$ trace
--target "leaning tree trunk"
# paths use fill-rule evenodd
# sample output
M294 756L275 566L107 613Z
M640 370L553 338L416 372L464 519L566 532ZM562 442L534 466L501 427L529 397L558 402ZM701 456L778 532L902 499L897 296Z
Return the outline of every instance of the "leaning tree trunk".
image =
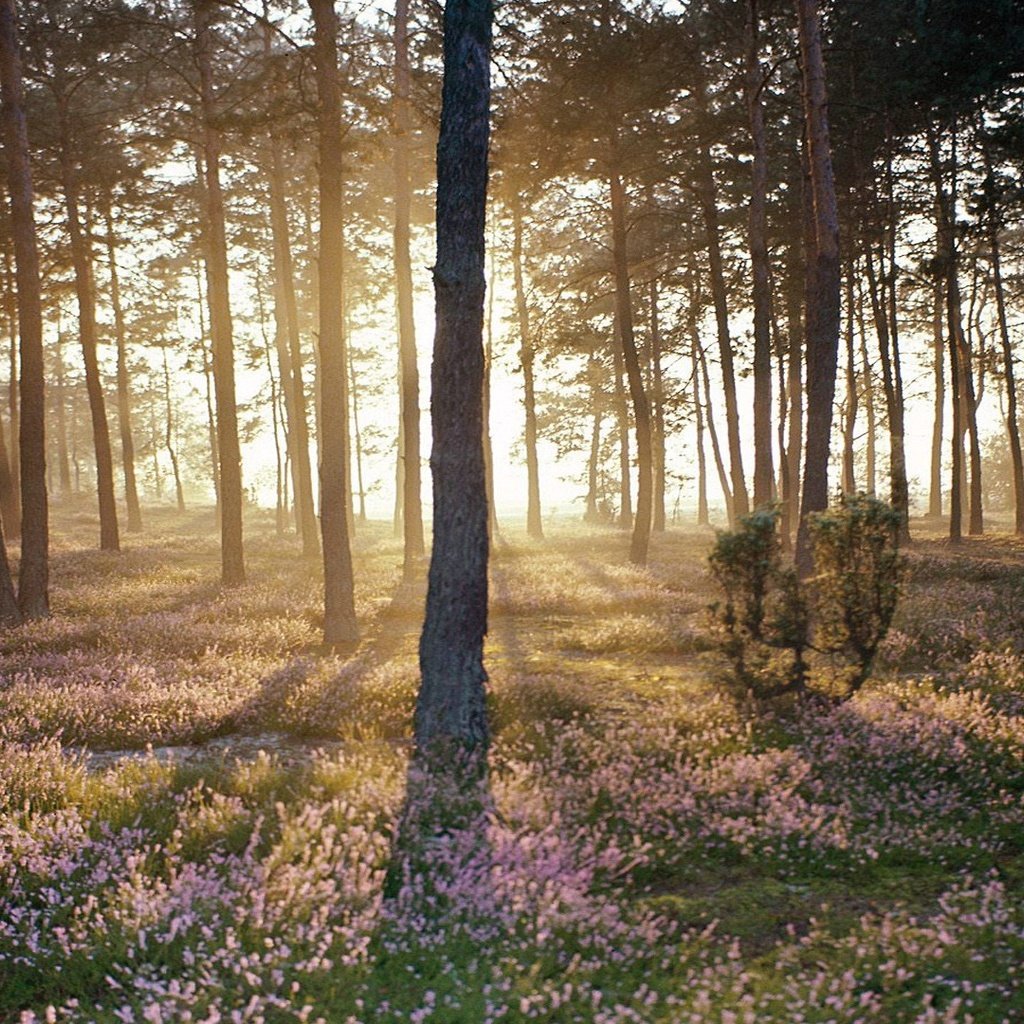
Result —
M310 0L314 23L314 54L318 95L320 229L319 246L320 366L321 408L320 455L321 524L323 545L325 606L324 643L333 645L354 643L359 639L354 602L354 581L350 539L349 510L347 487L349 454L347 446L347 356L343 317L343 162L341 93L338 70L337 17L332 0Z
M22 548L19 576L18 603L20 614L28 620L48 616L48 505L46 487L44 361L39 262L33 213L33 193L14 0L0 0L0 91L2 95L5 158L9 188L15 256L21 368L20 383L21 412L19 441L21 466Z
M646 565L652 524L652 446L650 406L644 385L635 337L627 249L626 197L622 179L617 166L617 140L613 135L611 151L612 165L609 176L611 200L612 253L615 279L615 309L619 341L633 408L637 453L637 501L630 548L630 562L641 566Z
M525 416L525 430L524 434L528 481L527 531L533 539L543 539L538 453L537 446L537 422L534 371L535 350L532 336L525 290L523 268L523 232L521 196L517 193L512 201L513 233L512 259L515 295L520 341L520 359L523 372L523 397Z
M803 96L814 219L814 247L809 256L809 281L806 317L807 377L807 440L800 522L797 540L797 565L804 576L811 571L812 561L807 516L828 506L828 467L840 324L840 274L838 218L829 135L825 71L821 41L821 25L817 0L797 0L803 84Z
M444 746L485 749L488 743L482 642L487 631L488 569L488 521L483 444L482 386L484 369L483 324L485 288L485 219L488 165L491 30L493 13L491 0L447 0L444 13L444 71L440 131L437 149L437 251L434 272L436 320L431 399L433 442L431 457L434 499L433 540L425 618L420 644L421 683L415 711L415 738L419 754Z
M114 222L109 195L104 210L110 280L110 296L114 319L117 361L116 386L119 429L122 449L122 459L127 517L127 531L138 532L142 530L142 519L136 479L134 442L131 425L131 400L128 371L126 334L116 256L116 244Z
M91 242L81 222L78 175L71 147L70 119L65 90L61 86L58 101L58 121L60 136L59 158L79 316L79 330L91 419L96 465L101 550L119 551L119 533L114 485L113 462L103 389L98 362L98 343L92 263Z
M753 151L751 192L748 225L751 258L754 349L753 362L754 392L754 438L755 456L753 502L755 507L764 507L773 500L772 418L771 399L771 288L767 238L767 192L768 168L762 88L764 76L759 57L759 30L758 0L748 0L745 90Z
M195 57L199 68L205 186L205 223L206 261L219 463L219 495L221 535L222 579L225 585L238 585L245 581L243 542L243 499L240 449L236 408L232 318L230 302L224 203L220 179L221 138L219 133L211 63L213 44L210 25L214 7L213 0L197 0L195 11Z
M425 552L422 504L420 411L419 404L419 383L414 316L414 294L410 251L412 191L410 182L409 151L412 129L410 111L411 73L409 57L409 0L396 0L394 31L394 121L395 145L393 161L395 184L394 237L394 258L399 340L400 420L401 425L399 458L401 469L403 538L403 578L409 582L417 577L419 563Z

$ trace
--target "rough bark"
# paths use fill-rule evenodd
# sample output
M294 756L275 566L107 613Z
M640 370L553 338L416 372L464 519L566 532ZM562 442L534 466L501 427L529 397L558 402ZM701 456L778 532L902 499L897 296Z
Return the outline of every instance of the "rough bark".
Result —
M127 342L116 255L116 240L112 206L108 195L104 211L110 283L110 297L114 320L117 366L116 371L116 391L127 517L126 527L129 532L138 532L142 530L142 519L136 479L134 442L131 423L131 398L127 360Z
M325 606L324 641L328 645L351 644L359 639L356 619L347 486L349 455L347 443L347 355L343 316L343 152L341 91L338 71L337 18L332 0L309 0L314 20L314 53L318 98L320 232L318 278L321 411L320 452L320 494Z
M211 62L213 44L211 28L214 6L213 0L197 0L195 10L195 56L199 70L201 103L205 209L204 228L207 279L219 463L219 497L221 536L222 580L228 586L241 584L245 579L243 540L243 498L240 449L237 419L232 318L230 301L224 203L220 179L221 138L217 123L217 114Z
M399 458L401 469L403 540L403 576L408 582L416 578L425 549L422 502L419 378L413 309L414 297L410 250L412 193L410 181L409 156L412 129L410 111L411 74L409 52L408 0L396 0L394 30L394 88L393 101L395 205L394 214L394 255L399 344L400 418L401 425Z
M840 325L840 275L838 219L829 135L825 69L821 41L821 26L817 0L797 0L804 108L814 220L814 247L809 256L809 281L806 317L807 379L807 437L800 521L797 540L797 565L801 573L807 575L813 567L806 516L828 506L828 467Z
M519 354L523 377L523 399L525 418L524 436L528 483L527 532L534 539L543 539L538 452L537 447L537 424L534 369L535 349L531 332L523 271L523 226L521 197L517 193L512 201L513 240L512 259L515 297L520 346Z
M15 258L20 348L20 437L22 528L22 548L19 572L18 603L20 614L28 620L49 615L48 590L48 507L46 487L44 366L39 262L33 213L33 193L14 0L0 0L0 88L4 133L4 146L10 199Z
M619 342L633 409L637 454L637 500L629 557L633 564L646 565L652 522L652 449L650 405L644 385L635 335L627 246L627 214L625 189L617 165L616 140L612 137L612 165L609 177L611 204L612 250L615 284L615 308Z
M768 167L762 87L764 74L759 57L759 27L758 0L748 0L745 91L753 153L751 195L748 214L748 228L751 259L753 320L754 434L755 455L753 501L755 507L767 506L773 499L772 412L771 405L771 333L770 329L771 283L767 241L767 195Z
M487 631L488 547L486 488L482 438L483 324L485 289L485 218L488 171L490 52L493 10L491 0L447 0L444 13L444 70L440 132L437 149L437 253L434 271L436 324L431 395L433 441L431 459L434 496L433 540L425 618L420 644L421 683L415 712L415 738L419 754L444 746L485 749L488 742L482 641Z

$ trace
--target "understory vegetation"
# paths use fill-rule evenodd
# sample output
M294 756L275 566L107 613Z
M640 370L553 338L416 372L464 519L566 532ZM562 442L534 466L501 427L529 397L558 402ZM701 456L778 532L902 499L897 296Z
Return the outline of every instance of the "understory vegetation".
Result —
M382 897L393 832L405 792L423 588L401 583L401 545L381 526L362 529L356 543L358 613L367 626L361 648L347 659L320 648L320 596L314 569L266 523L252 525L249 584L222 591L212 514L177 517L153 511L154 531L119 556L85 549L90 524L64 519L54 561L53 615L0 637L0 1021L139 1022L654 1022L730 1024L1011 1024L1024 1018L1024 547L1007 536L967 542L955 552L916 523L898 611L867 682L845 703L800 701L789 695L752 707L731 695L707 606L718 594L707 564L712 534L674 530L656 539L648 569L629 566L622 532L553 527L543 546L512 534L496 547L491 567L490 708L494 733L489 777L475 824L436 839L430 879L409 872L388 900Z

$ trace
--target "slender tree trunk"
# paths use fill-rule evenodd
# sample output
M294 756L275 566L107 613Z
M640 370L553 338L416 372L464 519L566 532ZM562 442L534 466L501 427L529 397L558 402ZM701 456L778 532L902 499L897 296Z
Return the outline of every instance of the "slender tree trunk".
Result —
M273 254L275 337L287 427L288 448L298 529L304 557L315 558L320 554L319 531L313 494L307 406L303 376L302 357L295 284L295 274L286 199L286 179L278 129L274 125L269 134L269 199ZM284 89L279 62L275 65L274 90L279 96ZM272 50L270 25L264 27L264 52L269 56Z
M862 382L867 428L865 449L866 461L865 472L867 493L871 496L876 496L876 443L877 429L874 375L867 348L867 333L864 315L864 300L862 288L858 287L857 294L857 321L862 372Z
M933 320L933 351L934 405L930 476L929 505L929 516L936 518L941 517L943 508L942 485L942 447L944 422L945 388L943 317L943 298L941 286L937 285L934 291Z
M728 314L728 294L721 248L717 191L710 148L702 133L698 146L696 169L697 185L706 237L711 289L715 313L725 406L730 464L731 487L735 517L741 517L749 512L749 497L744 474L732 343ZM695 93L698 114L703 122L708 118L706 88L701 77Z
M988 222L989 245L998 324L1003 358L1003 366L1007 395L1007 407L1006 422L1013 472L1015 531L1017 535L1024 535L1024 458L1022 454L1019 425L1013 350L1009 332L1002 272L999 217L995 197L995 189L991 155L986 147L984 151L987 187L991 194Z
M127 361L127 343L116 255L116 241L112 205L108 194L104 210L110 280L110 297L114 320L117 362L116 381L119 431L121 442L127 516L127 531L132 532L142 531L142 520L136 480L134 443L131 424L131 399Z
M653 490L653 512L652 529L656 532L664 532L666 528L665 492L666 488L666 434L664 410L664 381L662 359L663 342L660 323L658 282L652 279L650 283L652 424Z
M691 344L691 354L693 366L693 386L697 441L698 476L697 481L698 492L697 525L706 526L710 524L707 491L707 477L706 456L704 444L704 434L705 430L703 400L701 392L701 361L698 355L698 341L695 335Z
M393 162L395 183L394 238L394 254L399 340L400 419L401 424L400 447L404 552L403 575L408 582L416 578L420 561L425 551L422 502L419 384L414 316L414 295L410 251L412 191L410 182L409 151L412 130L410 107L411 72L409 57L409 0L396 0L394 28L394 77L393 116L395 143Z
M436 326L432 380L434 539L430 566L425 620L420 643L421 684L415 712L415 738L419 753L445 745L485 749L489 740L486 714L483 640L487 630L488 549L486 487L482 440L483 320L485 290L485 223L489 121L492 3L488 0L447 0L444 13L444 72L440 132L437 150L437 256L434 270Z
M753 364L754 386L754 437L755 457L753 502L755 507L764 507L772 501L773 482L771 384L771 344L770 323L771 289L767 237L767 192L768 166L762 91L764 73L759 56L759 23L758 0L748 0L745 91L753 151L751 197L749 207L748 231L751 256L754 348Z
M633 524L630 447L629 440L629 413L625 389L622 353L618 339L619 327L616 319L615 330L615 347L613 358L615 381L615 405L619 439L620 485L620 499L619 526L623 529L631 529Z
M788 411L786 473L782 481L782 511L780 529L784 544L788 550L799 520L800 486L803 446L803 376L804 326L802 316L801 296L803 292L804 268L799 256L798 246L794 243L789 248L786 272L787 328L788 341L787 356L787 377Z
M535 350L530 326L523 271L523 243L522 198L517 192L512 202L513 237L512 258L515 294L520 343L520 360L523 373L523 398L525 414L525 445L528 480L527 533L534 539L543 539L540 488L534 370Z
M320 444L321 516L325 603L324 642L331 645L351 644L359 640L354 601L354 580L349 534L347 419L347 357L343 316L343 182L342 111L337 52L337 18L332 0L310 0L314 23L314 54L318 95L320 226L319 259L321 423Z
M803 84L803 95L814 218L813 273L809 273L809 281L806 333L807 353L807 440L800 522L797 541L797 565L802 574L807 575L813 569L807 522L807 514L825 509L828 504L828 467L840 324L840 275L838 219L829 136L825 69L821 43L821 26L817 0L797 0Z
M263 335L266 364L270 389L270 406L275 455L275 531L278 538L285 535L288 513L286 491L284 484L284 478L287 468L288 456L282 457L282 448L280 436L282 421L287 424L286 412L279 409L279 391L274 371L268 340L264 330ZM286 453L292 439L286 426L285 433L285 447ZM262 324L263 320L262 301L260 301L260 319ZM280 358L280 349L276 350ZM257 282L260 277L257 271ZM279 358L279 373L281 367Z
M207 289L209 306L219 462L219 498L221 533L222 579L225 585L238 585L245 581L243 541L243 494L236 400L232 318L230 300L224 204L220 178L221 137L217 124L217 114L211 62L213 46L211 28L214 6L213 0L197 0L195 10L195 56L199 71L202 115L203 160L205 175L205 207L204 230L206 249Z
M71 466L69 452L67 417L66 410L66 379L63 358L63 337L58 314L58 322L54 348L55 390L55 397L57 428L57 442L60 489L61 497L66 500L72 495Z
M18 311L15 273L11 248L4 242L4 275L6 290L4 305L10 342L8 351L9 365L9 401L11 436L10 443L10 468L13 487L18 500L20 521L20 459L18 381L18 349L19 345L18 322Z
M890 346L891 338L891 321L887 314L885 290L876 274L874 257L869 244L866 254L866 265L870 298L878 342L889 425L890 451L890 500L893 506L901 515L901 540L909 541L908 518L908 492L903 441L904 435L904 408L898 380L894 372L895 358Z
M618 334L633 410L637 452L637 473L638 481L636 511L630 549L630 561L637 565L645 565L647 561L652 522L652 454L650 406L644 385L635 337L627 248L627 217L625 189L617 166L617 140L612 137L612 168L609 175L611 204L612 251L615 281L615 312L619 330Z
M22 540L17 613L30 620L48 615L48 509L45 479L45 407L40 276L33 211L33 193L26 122L24 111L21 68L14 0L0 0L0 88L4 134L4 149L10 199L15 258L21 365L20 389L21 407L20 433ZM11 595L8 591L3 601L9 604ZM6 562L5 544L0 544Z
M705 420L711 442L713 456L726 508L727 517L730 527L734 527L738 520L734 498L730 485L730 478L726 469L712 408L711 390L706 355L694 328L694 337L693 344L699 355L704 394Z
M844 494L851 495L856 493L854 457L854 444L858 406L858 395L855 360L855 334L854 281L853 267L849 266L847 271L846 290L846 403L844 413L844 438L842 485Z
M171 383L166 346L161 348L164 386L165 421L164 444L170 458L175 485L177 508L180 513L186 512L186 508L176 448L174 441L174 424Z
M91 241L81 221L78 176L71 147L70 118L65 88L58 82L57 112L60 135L60 166L79 315L79 329L95 451L100 528L100 549L110 551L119 551L119 534L114 486L113 463L103 389L98 362L98 338L92 265Z
M494 298L496 291L496 223L491 236L491 250L489 258L490 274L490 284L487 290L487 299L485 329L485 360L482 402L484 456L485 469L486 495L488 510L488 540L490 544L500 532L496 512L493 445L490 428L491 394L491 370L493 355Z
M362 524L368 521L366 508L363 472L363 452L362 437L359 420L359 398L355 372L354 359L350 358L348 362L349 380L352 414L352 424L355 446L356 490L359 502L358 519Z
M598 489L602 412L599 382L600 374L600 362L591 356L588 366L588 376L592 423L587 479L588 483L584 521L590 523L598 523L602 519L600 510Z
M0 511L7 537L12 538L20 536L21 522L20 490L17 475L17 445L16 398L11 419L11 446L7 447L2 426L0 422L0 443L3 447L3 453L0 459ZM18 343L17 302L10 252L5 237L3 246L4 258L4 279L7 291L3 303L11 353L15 351ZM12 383L16 378L16 363L11 364ZM10 229L9 221L3 217L4 228ZM16 387L12 387L12 394L16 394Z

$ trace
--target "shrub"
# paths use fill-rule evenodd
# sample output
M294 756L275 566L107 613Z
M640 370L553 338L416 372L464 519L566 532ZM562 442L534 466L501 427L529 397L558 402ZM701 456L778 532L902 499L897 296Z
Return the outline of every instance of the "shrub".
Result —
M837 504L809 519L815 575L801 581L791 565L785 564L777 531L779 509L764 509L742 519L738 530L720 533L708 561L712 574L725 593L725 600L710 606L720 633L720 647L731 662L737 684L761 698L806 690L810 671L808 651L827 657L827 665L840 668L843 699L854 695L868 678L876 653L890 626L898 599L903 563L898 551L899 513L881 501L861 495L841 498Z

